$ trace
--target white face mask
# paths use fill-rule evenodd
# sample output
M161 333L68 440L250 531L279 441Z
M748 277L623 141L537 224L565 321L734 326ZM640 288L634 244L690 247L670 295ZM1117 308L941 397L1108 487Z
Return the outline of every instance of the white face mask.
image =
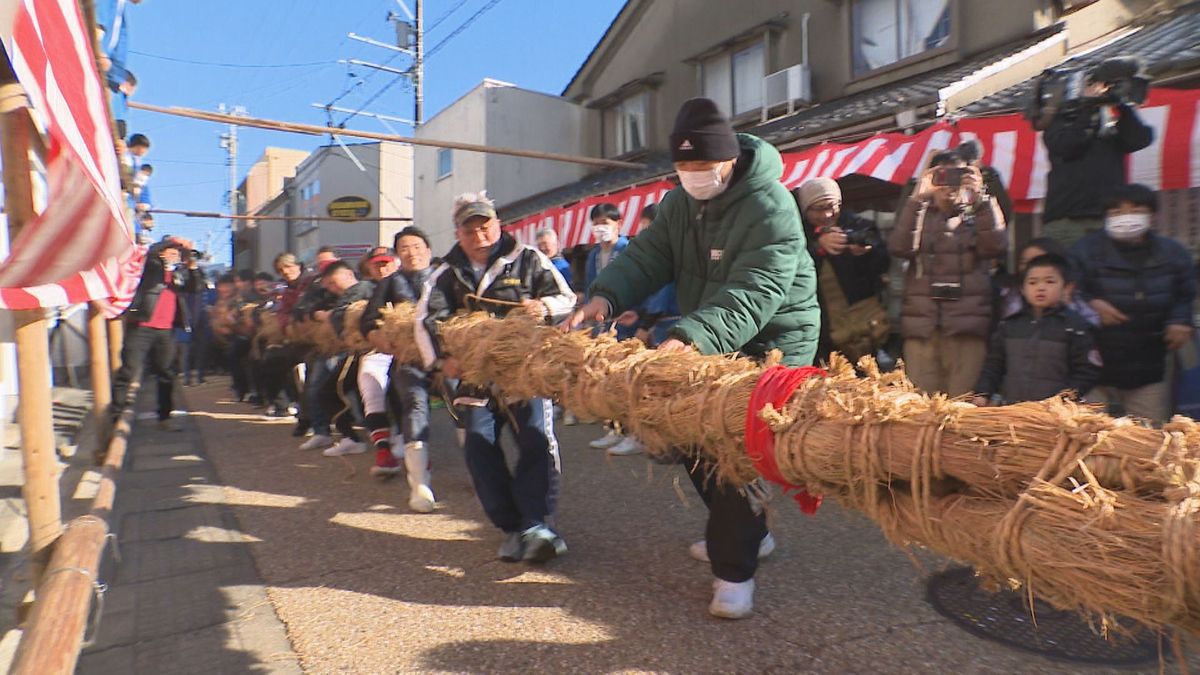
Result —
M1151 214L1141 213L1132 213L1108 216L1105 222L1105 230L1112 239L1120 241L1126 241L1138 239L1150 229L1151 223Z
M727 187L727 183L723 182L721 176L724 163L720 163L711 170L703 171L676 171L684 190L695 199L701 201L708 201L723 193Z
M595 225L593 228L593 234L599 243L610 243L615 239L616 233L615 227L611 225Z

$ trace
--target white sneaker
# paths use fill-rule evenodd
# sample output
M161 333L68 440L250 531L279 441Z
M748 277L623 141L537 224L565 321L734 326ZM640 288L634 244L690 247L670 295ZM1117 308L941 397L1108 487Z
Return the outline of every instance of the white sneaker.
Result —
M755 588L755 583L753 579L738 583L715 579L714 584L714 593L709 609L710 614L716 617L730 619L740 619L749 616L753 609L753 595Z
M320 449L332 445L334 441L330 436L317 434L311 437L299 446L299 450L308 451Z
M640 454L644 449L641 443L631 436L625 436L619 443L607 449L607 454L615 456L623 456Z
M407 474L407 479L410 489L410 498L408 504L411 510L418 513L431 513L435 508L436 500L430 486L431 478L428 450L425 444L419 440L405 444L405 462Z
M367 451L367 447L365 443L355 441L349 438L343 438L336 444L324 450L322 454L327 457L333 457L351 454L360 454Z
M572 426L576 425L578 420L574 414L568 410L564 410L562 415L561 422L563 426Z
M707 544L706 540L700 540L689 546L689 554L695 559L702 562L710 562L707 550ZM776 549L776 543L772 535L769 532L761 541L759 546L758 557L761 560L769 556Z
M590 447L598 449L607 449L620 443L625 438L614 430L609 430L607 434L604 437L594 440L589 443Z

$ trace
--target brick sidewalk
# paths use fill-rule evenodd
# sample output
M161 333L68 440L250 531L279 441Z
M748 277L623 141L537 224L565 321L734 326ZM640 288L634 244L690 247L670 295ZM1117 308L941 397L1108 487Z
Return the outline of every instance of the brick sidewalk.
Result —
M113 529L117 534L119 562L108 556L100 577L108 586L96 644L84 652L77 671L86 674L169 673L299 673L299 663L261 582L247 542L225 500L224 491L204 450L196 424L188 417L177 418L182 432L159 431L152 414L136 421L124 471L119 481ZM151 404L149 395L139 402L139 410Z

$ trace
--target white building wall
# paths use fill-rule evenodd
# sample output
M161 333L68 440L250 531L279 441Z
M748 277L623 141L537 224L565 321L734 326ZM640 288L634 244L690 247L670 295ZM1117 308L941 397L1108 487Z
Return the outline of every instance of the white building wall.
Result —
M486 80L425 123L416 133L418 138L444 140L509 148L584 155L585 123L594 112L555 96L527 90L502 82ZM443 255L455 242L451 214L454 197L462 193L486 189L499 206L577 180L586 174L585 168L575 164L453 150L452 172L446 177L438 177L438 148L419 146L415 150L417 224L430 233L435 255Z
M486 188L486 157L479 153L451 150L452 170L448 176L438 177L438 148L417 145L414 149L416 224L429 234L434 255L441 256L447 253L455 242L452 209L454 197L462 193ZM443 140L476 144L486 144L486 129L485 90L490 84L484 83L469 92L420 126L415 133L418 138Z
M584 148L586 115L593 112L559 97L514 87L487 89L487 137L489 145L519 149L575 155L586 154ZM499 205L507 204L583 178L587 170L583 165L494 154L487 156L487 176L489 192Z

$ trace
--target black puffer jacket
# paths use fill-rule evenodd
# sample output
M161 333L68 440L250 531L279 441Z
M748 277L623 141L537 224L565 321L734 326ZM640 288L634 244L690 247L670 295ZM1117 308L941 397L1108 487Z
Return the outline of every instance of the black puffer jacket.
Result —
M1041 400L1070 389L1082 396L1094 386L1099 375L1099 356L1094 351L1093 328L1082 316L1064 306L1036 317L1030 307L1025 306L1019 313L1001 321L990 342L988 354L976 389L979 394L989 396L997 394L1007 403Z
M1118 106L1119 115L1113 135L1100 137L1100 111L1094 106L1088 106L1072 114L1061 114L1055 117L1043 135L1051 166L1049 173L1043 218L1045 222L1067 217L1099 217L1103 215L1102 200L1113 188L1127 184L1125 156L1149 146L1153 139L1153 130L1142 122L1134 109L1127 106Z
M367 280L361 280L339 296L335 296L334 303L330 311L330 322L338 336L344 336L345 324L345 314L350 305L361 300L370 300L374 294L375 288L374 282ZM350 326L351 329L357 330L359 326Z
M150 247L147 253L141 279L125 315L126 321L135 326L150 320L162 294L169 284L177 295L176 312L172 327L192 330L184 293L197 293L205 287L203 273L198 269L189 269L183 264L175 266L170 283L166 281L165 267L160 255L165 246L160 243Z
M382 317L382 309L390 303L416 303L421 296L425 284L432 274L434 268L429 267L412 273L399 270L380 281L363 314L360 329L364 336L377 328Z
M1112 326L1101 326L1097 334L1097 341L1104 364L1098 384L1125 388L1134 388L1162 381L1165 375L1165 329L1170 324L1193 325L1192 306L1196 292L1195 266L1188 251L1178 242L1151 232L1143 243L1133 246L1118 245L1102 231L1083 238L1072 247L1071 254L1079 272L1079 291L1086 300L1104 299L1129 317L1129 322Z

